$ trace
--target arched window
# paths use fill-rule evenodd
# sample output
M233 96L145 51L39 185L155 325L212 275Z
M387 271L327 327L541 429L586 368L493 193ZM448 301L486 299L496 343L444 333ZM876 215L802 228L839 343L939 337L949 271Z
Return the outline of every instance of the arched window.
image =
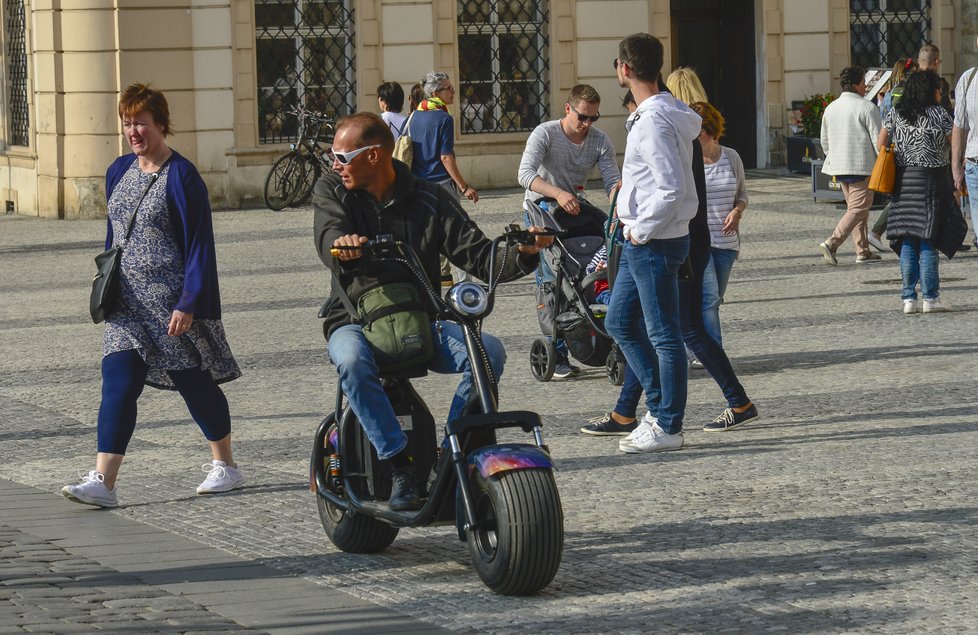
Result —
M549 13L547 0L458 0L459 85L458 101L462 134L499 133L530 130L549 116Z
M337 118L355 111L355 49L353 0L255 0L257 82L258 88L259 139L261 143L277 143L297 140L297 121L285 113L286 108L301 103L304 107Z

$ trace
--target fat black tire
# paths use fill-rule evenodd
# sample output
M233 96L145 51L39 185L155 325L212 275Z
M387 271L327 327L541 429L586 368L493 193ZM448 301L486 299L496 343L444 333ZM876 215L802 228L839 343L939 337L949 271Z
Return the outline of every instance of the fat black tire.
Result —
M296 152L290 152L275 161L266 179L263 194L264 204L273 211L279 211L288 206L298 193L297 189L302 181L303 171L303 160Z
M530 354L530 364L531 372L536 380L542 382L548 382L553 376L556 363L556 352L552 343L548 340L544 338L538 338L532 343Z
M525 595L534 593L547 586L556 574L561 560L564 537L562 507L551 469L509 470L485 479L477 470L471 482L478 526L475 530L468 530L467 539L475 570L486 585L495 592L504 595Z
M317 505L322 525L330 541L340 550L349 553L375 553L383 550L393 542L398 533L398 529L374 518L353 512L345 512L317 494ZM327 446L324 453L327 461L333 450L329 442L329 432L326 433Z
M311 196L312 191L315 184L321 174L321 166L318 160L313 156L310 155L305 157L301 182L298 188L298 193L289 204L290 207L298 207L307 203Z

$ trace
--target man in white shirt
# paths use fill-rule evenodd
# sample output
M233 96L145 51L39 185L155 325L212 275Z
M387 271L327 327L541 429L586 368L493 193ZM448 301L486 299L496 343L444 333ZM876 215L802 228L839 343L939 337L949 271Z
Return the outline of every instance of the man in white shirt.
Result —
M868 189L869 181L877 156L877 139L881 126L881 117L877 105L863 98L866 91L865 70L862 66L849 66L840 72L840 83L843 90L839 98L829 104L823 115L820 134L822 147L826 155L822 173L835 177L841 184L847 206L847 210L831 235L819 245L824 260L830 265L838 266L837 250L851 234L855 247L857 264L879 261L881 257L871 251L868 236L868 219L875 192Z
M974 243L978 248L978 128L975 124L978 119L978 82L974 81L978 71L978 67L972 67L965 71L959 79L955 91L954 124L951 137L951 165L955 188L960 191L967 186L972 228L976 235Z
M633 433L620 441L619 449L631 453L681 449L683 442L682 426L687 397L687 363L680 325L678 272L690 249L689 222L695 215L699 204L692 169L692 143L700 134L702 119L686 105L665 92L660 94L657 83L663 64L663 47L661 41L647 33L632 34L620 42L615 66L620 84L630 89L639 106L626 122L628 133L617 209L626 239L605 324L621 348L631 369L635 372L646 393L650 413Z
M529 136L518 171L518 182L526 189L525 200L533 201L543 197L553 198L562 209L572 215L578 215L581 209L578 193L583 191L591 171L598 165L606 192L611 197L620 180L613 143L606 133L592 126L599 119L600 95L591 85L581 84L572 88L567 98L564 117L538 125ZM578 374L581 370L569 362L566 345L561 339L554 342L557 355L554 378L563 378ZM555 278L542 257L538 276L538 285L544 285ZM541 318L541 327L547 337L551 334L553 315ZM527 214L527 226L546 224L546 219L530 218L530 206L524 204ZM538 310L543 312L547 304L546 299L540 296ZM544 293L557 293L552 289L544 289Z

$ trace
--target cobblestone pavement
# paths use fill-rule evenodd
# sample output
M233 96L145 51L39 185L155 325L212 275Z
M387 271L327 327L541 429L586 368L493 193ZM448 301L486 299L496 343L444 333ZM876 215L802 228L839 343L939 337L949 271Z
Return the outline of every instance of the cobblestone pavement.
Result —
M140 401L140 422L118 485L125 506L109 514L153 526L449 630L473 633L548 632L978 632L975 474L978 425L973 366L978 344L978 290L974 250L941 264L943 295L951 313L905 316L901 313L898 260L891 252L878 264L855 265L851 242L841 247L839 268L823 265L818 248L843 212L834 205L811 202L806 179L756 172L748 182L752 201L743 221L743 247L722 310L724 345L763 419L731 433L711 434L698 430L723 408L720 391L703 372L691 374L685 449L664 455L623 455L614 439L581 436L579 425L613 406L617 393L597 367L572 380L540 384L529 375L528 349L536 334L531 284L524 280L504 286L485 328L505 341L510 359L501 385L502 407L532 404L542 415L559 470L557 477L567 522L564 561L552 585L534 598L506 598L488 592L470 567L468 552L448 528L403 530L390 549L374 556L343 554L327 543L305 482L312 431L334 397L335 375L327 365L317 309L329 283L311 245L311 210L219 212L215 217L226 329L245 376L226 386L234 418L235 450L250 484L232 495L194 497L206 448L177 395L148 389ZM87 322L87 292L104 227L100 222L58 222L4 216L0 221L0 347L1 477L52 492L93 465L102 329ZM489 191L471 211L480 226L494 233L520 214L518 192ZM455 381L433 375L416 383L438 417L445 415ZM3 549L28 549L32 539L0 527Z

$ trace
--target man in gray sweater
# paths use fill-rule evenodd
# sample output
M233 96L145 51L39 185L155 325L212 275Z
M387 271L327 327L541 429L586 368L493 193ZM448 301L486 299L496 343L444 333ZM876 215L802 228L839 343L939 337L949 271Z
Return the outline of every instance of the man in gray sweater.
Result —
M614 148L609 136L592 125L599 119L600 95L591 85L582 84L572 87L567 99L564 117L538 125L529 136L518 171L518 182L526 189L525 200L533 201L542 197L551 197L567 213L577 215L581 209L578 193L582 195L589 175L595 166L599 167L605 189L610 198L621 181ZM579 373L579 369L569 363L566 346L561 340L554 343L557 355L554 377L563 378ZM554 276L547 266L538 271L538 283L542 285L553 280ZM529 205L525 204L528 225L541 224L539 219L530 218Z

